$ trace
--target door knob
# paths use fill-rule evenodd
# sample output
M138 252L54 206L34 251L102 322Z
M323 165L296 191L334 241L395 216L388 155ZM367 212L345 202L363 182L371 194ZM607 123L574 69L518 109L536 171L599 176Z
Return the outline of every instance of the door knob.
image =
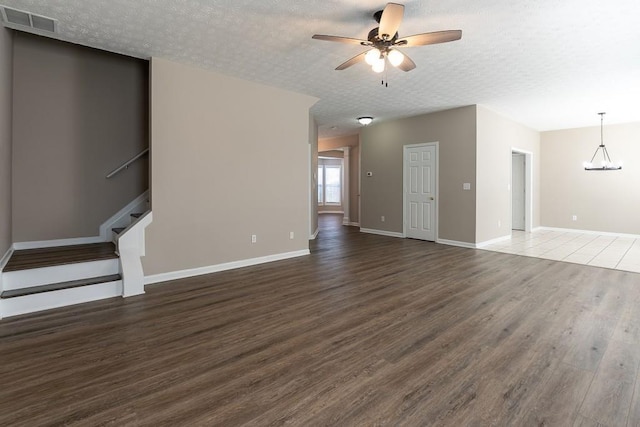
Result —
M430 200L434 200L434 197L430 197Z

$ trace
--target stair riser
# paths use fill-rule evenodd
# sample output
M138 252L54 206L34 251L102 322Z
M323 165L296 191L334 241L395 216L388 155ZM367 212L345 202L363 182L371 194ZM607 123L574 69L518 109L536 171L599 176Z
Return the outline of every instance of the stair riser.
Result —
M60 290L0 300L0 317L3 318L55 308L120 296L122 295L122 280L108 282L74 288Z
M3 290L8 290L19 289L48 284L82 279L119 273L119 259L109 259L96 261L69 264L25 270L6 272L2 273L2 284Z

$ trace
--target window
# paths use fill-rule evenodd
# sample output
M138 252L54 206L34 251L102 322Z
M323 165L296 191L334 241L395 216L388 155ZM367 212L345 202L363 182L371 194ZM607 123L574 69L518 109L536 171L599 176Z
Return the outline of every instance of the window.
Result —
M341 160L337 159L319 159L318 174L318 205L341 205L341 197L342 193L341 188L342 169Z

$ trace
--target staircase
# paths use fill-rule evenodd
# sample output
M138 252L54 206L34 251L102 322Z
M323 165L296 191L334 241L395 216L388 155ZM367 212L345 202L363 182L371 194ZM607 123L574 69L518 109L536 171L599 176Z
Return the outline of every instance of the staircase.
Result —
M112 227L113 241L75 245L70 245L20 250L15 250L1 272L0 318L18 315L112 297L133 295L142 292L126 292L124 288L123 267L117 250L119 237L134 226L144 214L133 213L130 217L131 224L127 227Z

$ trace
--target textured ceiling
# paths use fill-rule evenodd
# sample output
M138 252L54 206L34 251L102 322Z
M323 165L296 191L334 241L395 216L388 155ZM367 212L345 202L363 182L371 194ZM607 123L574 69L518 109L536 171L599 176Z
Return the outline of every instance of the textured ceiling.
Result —
M343 71L333 71L337 65L364 50L358 46L311 40L313 34L328 34L366 39L368 31L376 26L371 14L385 6L385 1L361 0L325 0L321 1L267 0L1 0L4 5L59 19L59 39L141 58L156 56L315 96L321 100L311 109L320 127L320 135L327 137L357 132L356 116L370 115L379 120L409 116L471 104L482 104L536 130L546 130L599 125L598 111L607 111L606 124L640 120L640 0L406 0L405 18L400 28L400 37L431 31L458 29L463 31L462 40L445 44L405 49L418 66L408 74L393 68L387 75L389 87L380 86L380 77L362 63Z

